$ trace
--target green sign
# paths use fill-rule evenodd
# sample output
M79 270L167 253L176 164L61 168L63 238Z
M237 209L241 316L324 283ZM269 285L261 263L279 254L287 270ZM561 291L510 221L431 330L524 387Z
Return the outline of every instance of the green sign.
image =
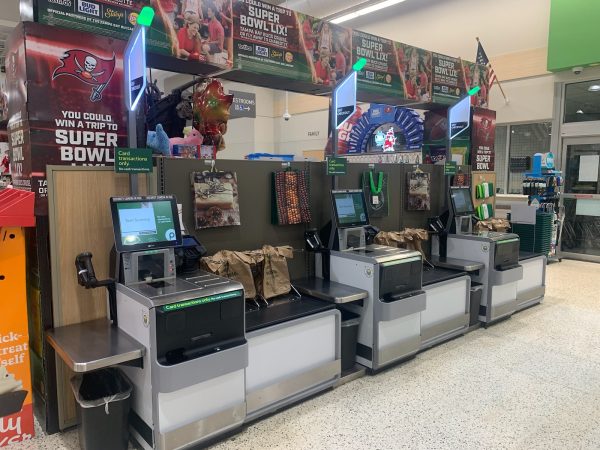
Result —
M169 312L183 309L200 305L229 299L242 296L242 291L235 291L216 295L195 299L189 300L163 306L162 309L163 312Z
M151 173L153 169L152 154L152 150L144 148L115 148L115 160L114 164L115 172L120 173L128 173L132 174L137 173Z
M455 175L457 172L457 162L455 161L446 161L444 167L444 174L447 175Z
M334 157L327 157L327 175L347 175L347 162L346 158Z

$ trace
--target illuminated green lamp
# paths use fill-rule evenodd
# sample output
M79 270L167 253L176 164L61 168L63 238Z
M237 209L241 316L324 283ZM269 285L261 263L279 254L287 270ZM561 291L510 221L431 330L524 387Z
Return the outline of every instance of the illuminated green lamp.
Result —
M481 89L481 87L479 86L475 86L469 90L468 93L469 96L472 96L478 93Z
M357 60L353 66L353 70L355 71L359 71L363 69L365 66L367 62L366 58L361 58Z
M137 19L137 23L146 27L150 27L151 24L153 20L155 14L154 9L148 6L146 6L141 9Z

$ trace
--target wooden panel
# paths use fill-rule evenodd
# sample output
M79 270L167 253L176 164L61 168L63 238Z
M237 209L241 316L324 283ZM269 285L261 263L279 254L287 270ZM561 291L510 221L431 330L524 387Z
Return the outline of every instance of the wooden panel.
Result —
M305 159L317 161L324 161L325 159L325 151L323 150L305 150L301 153L303 153L303 158Z
M538 76L548 74L547 67L547 48L540 48L491 57L490 61L500 81L505 81L522 78Z
M109 197L129 194L129 180L127 175L116 174L111 170L100 170L92 168L82 168L78 170L54 170L49 178L50 206L51 210L50 215L51 254L53 269L53 306L55 327L87 321L107 316L106 303L106 290L102 288L86 290L78 285L74 263L77 254L87 251L93 253L93 261L98 279L108 278L110 249L114 243L114 238L109 203ZM63 429L76 424L76 412L74 399L69 381L73 374L57 356L57 385L59 408L59 427ZM141 195L147 193L145 177L140 176L139 184Z
M493 197L485 199L476 199L476 189L475 187L479 184L487 182L489 183L493 183L495 190L496 188L496 176L495 172L474 171L472 174L472 189L471 187L472 197L475 208L476 208L483 203L491 203L495 213L496 207L496 196L494 195Z

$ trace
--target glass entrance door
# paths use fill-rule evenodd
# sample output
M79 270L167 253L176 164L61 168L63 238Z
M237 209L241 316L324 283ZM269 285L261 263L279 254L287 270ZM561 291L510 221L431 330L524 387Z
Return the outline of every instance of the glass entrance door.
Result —
M564 220L560 250L563 257L600 262L600 136L591 138L569 138L564 140L563 145L564 193L562 197L562 203L564 207Z

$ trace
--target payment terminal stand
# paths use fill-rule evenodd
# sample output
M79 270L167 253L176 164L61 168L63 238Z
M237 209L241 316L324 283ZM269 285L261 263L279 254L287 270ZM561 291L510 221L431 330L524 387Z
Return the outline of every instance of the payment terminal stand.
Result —
M175 248L181 246L182 240L178 219L176 199L172 196L114 198L110 201L115 236L116 256L116 301L119 329L145 346L143 368L123 367L133 385L131 431L138 444L147 449L178 449L197 445L242 424L246 413L244 372L248 362L248 348L245 335L245 310L243 289L241 284L200 271L177 274Z
M366 204L362 190L333 190L332 194L332 235L335 239L330 239L329 271L331 281L362 289L368 293L361 306L355 303L343 306L348 310L360 314L360 320L357 351L357 362L375 371L415 354L418 350L421 342L420 321L420 313L425 307L425 295L422 289L422 257L420 252L377 245L366 245L365 228L369 226Z
M522 279L523 269L519 262L519 236L512 233L488 232L472 232L472 218L475 211L469 187L450 187L449 192L449 214L445 232L432 239L432 254L438 256L432 260L435 266L466 270L460 266L460 262L476 262L484 265L471 274L472 281L482 283L482 295L479 310L479 320L488 324L509 316L516 310L517 282ZM458 262L453 264L453 260Z

